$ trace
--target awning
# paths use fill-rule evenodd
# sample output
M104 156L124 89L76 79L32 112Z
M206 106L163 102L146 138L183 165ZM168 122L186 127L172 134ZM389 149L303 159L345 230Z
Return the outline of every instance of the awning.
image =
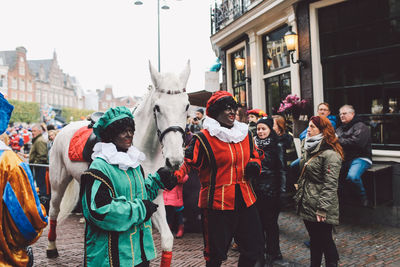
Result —
M210 98L212 94L213 93L205 90L201 90L196 92L188 93L189 99L190 104L193 105L202 107L206 107L206 104L209 98Z

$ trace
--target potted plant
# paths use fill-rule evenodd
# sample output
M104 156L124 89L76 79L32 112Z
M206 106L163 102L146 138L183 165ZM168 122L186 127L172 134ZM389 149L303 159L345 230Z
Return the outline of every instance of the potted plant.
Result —
M277 112L285 117L287 122L292 124L293 134L294 137L299 137L300 133L306 129L308 125L307 112L307 107L308 103L306 99L301 100L296 94L288 94L282 102Z

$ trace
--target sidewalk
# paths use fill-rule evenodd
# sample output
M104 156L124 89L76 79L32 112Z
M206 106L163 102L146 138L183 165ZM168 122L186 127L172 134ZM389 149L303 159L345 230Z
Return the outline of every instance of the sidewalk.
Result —
M360 225L345 223L336 228L335 240L340 256L340 266L400 266L400 229L381 225ZM33 246L35 261L33 266L82 266L83 252L83 238L84 224L79 223L80 216L70 215L65 222L58 226L57 239L57 244L60 256L55 259L46 259L47 233L49 229L46 228L41 238ZM286 211L281 213L279 220L280 226L281 250L285 260L274 263L274 266L309 266L309 249L302 243L309 238L302 221L291 211ZM203 242L201 234L193 233L188 233L181 239L175 239L172 266L176 267L198 267L205 266L202 254ZM229 251L228 260L224 262L223 267L237 266L238 252ZM155 229L154 236L159 256L160 254L159 235ZM151 262L151 267L159 266L160 256Z

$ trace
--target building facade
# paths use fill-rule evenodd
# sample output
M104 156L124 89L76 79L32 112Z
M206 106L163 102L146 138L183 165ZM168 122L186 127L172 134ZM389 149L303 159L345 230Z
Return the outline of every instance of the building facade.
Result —
M7 92L6 94L9 99L12 99L27 102L36 102L35 95L36 87L35 89L34 77L31 73L29 69L28 63L26 57L27 50L23 47L18 47L13 51L0 51L1 66L3 64L3 71L5 66L8 67L7 75L2 74L2 80L4 84L5 78L3 77L7 76ZM3 84L4 92L6 92L5 87Z
M113 108L117 106L117 100L115 99L112 87L113 86L107 85L104 90L97 90L99 104L98 105L98 110L102 112L104 112L108 110L109 108Z
M318 103L327 102L331 105L332 112L337 116L339 107L345 104L353 105L357 113L370 122L373 144L374 160L392 160L400 162L400 115L400 72L395 63L400 56L400 2L389 0L302 0L223 0L214 2L212 8L212 31L210 39L215 52L222 62L222 77L221 89L231 91L244 107L264 109L269 114L276 114L282 100L289 94L296 94L310 103L315 113ZM289 31L297 32L298 42L294 51L288 51L284 36ZM241 66L234 63L237 59L243 59Z
M36 91L36 100L41 104L47 104L58 108L67 107L77 107L78 101L76 92L77 88L77 84L76 79L63 72L58 63L56 52L53 52L53 59L35 60L29 60L28 62L30 70L35 77Z

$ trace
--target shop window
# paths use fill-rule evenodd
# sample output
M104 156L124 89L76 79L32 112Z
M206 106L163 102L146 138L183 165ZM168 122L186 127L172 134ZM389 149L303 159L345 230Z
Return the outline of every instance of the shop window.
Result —
M330 104L333 112L337 114L340 107L345 104L350 104L354 106L357 114L363 117L370 127L373 148L386 149L395 149L400 150L400 104L400 69L398 65L400 58L400 2L388 0L354 0L322 8L318 11L321 58L323 72L324 92L324 100Z
M245 52L244 48L241 49L231 54L232 78L232 84L233 94L241 106L245 107L247 106L246 87L246 65L244 62L243 67L244 68L238 69L235 63L235 58L241 58L245 60L246 60L244 53Z
M286 43L285 45L284 37L285 33L290 29L286 24L285 26L279 28L267 34L262 37L263 43L262 41L263 49L263 64L264 74L266 74L290 66L290 56L287 50Z
M290 72L288 72L283 74L275 76L265 79L266 99L268 114L273 115L277 114L280 104L286 97L287 95L291 93L291 85Z

